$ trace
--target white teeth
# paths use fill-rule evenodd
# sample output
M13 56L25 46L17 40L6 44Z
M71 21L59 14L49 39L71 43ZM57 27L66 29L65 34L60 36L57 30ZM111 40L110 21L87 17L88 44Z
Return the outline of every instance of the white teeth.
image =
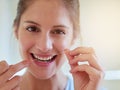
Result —
M53 56L47 57L40 57L36 55L34 55L35 58L39 60L47 61L53 58Z

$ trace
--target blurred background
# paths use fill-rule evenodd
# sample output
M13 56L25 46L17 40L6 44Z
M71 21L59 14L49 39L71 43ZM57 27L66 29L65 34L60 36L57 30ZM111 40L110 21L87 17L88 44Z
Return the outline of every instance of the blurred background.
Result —
M109 90L120 90L120 54L119 56L120 52L120 0L80 0L80 21L81 21L80 25L82 36L82 45L85 46L89 46L94 48L96 52L98 57L100 58L100 62L104 68L106 74L104 79L103 86ZM18 46L14 37L12 24L13 24L14 17L16 16L16 8L18 1L19 0L0 0L0 60L7 60L9 64L13 64L19 62L21 59L18 50Z

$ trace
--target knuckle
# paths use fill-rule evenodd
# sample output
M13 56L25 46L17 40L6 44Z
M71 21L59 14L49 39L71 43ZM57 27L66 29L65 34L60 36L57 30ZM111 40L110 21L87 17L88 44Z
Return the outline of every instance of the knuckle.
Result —
M104 73L103 72L99 72L96 76L97 79L100 80L98 79L103 79L104 77Z
M79 51L80 51L84 48L82 47L78 47L74 50Z
M7 79L11 78L16 72L18 70L14 67L16 66L11 66L10 68L9 66L9 70L2 76L6 79Z
M11 90L9 87L9 85L5 85L7 84L5 83L1 85L0 86L0 90Z
M0 67L10 68L9 67L9 66L6 61L1 61L0 63Z
M10 90L3 87L1 87L0 90Z
M89 53L88 56L90 59L93 59L93 54Z
M15 76L15 80L19 82L20 80L21 82L21 77L19 76Z
M98 58L92 53L91 54L90 52L89 57L91 60L96 60Z
M2 87L3 89L4 90L15 90L13 88L19 85L21 81L21 77L19 76L15 76L9 80L4 84L2 86L0 89L1 90Z
M20 86L18 86L13 89L11 90L20 90Z
M17 68L15 66L11 66L10 68L10 72L13 73L17 72Z
M93 48L91 47L89 47L89 51L92 53L94 53L95 52Z
M89 67L89 65L88 64L84 64L82 65L84 69L90 68Z

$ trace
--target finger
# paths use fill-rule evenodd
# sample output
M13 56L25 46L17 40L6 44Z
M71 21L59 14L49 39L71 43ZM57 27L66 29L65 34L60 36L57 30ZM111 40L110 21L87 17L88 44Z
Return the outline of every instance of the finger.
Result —
M83 71L87 73L89 76L90 80L91 80L95 81L101 79L99 78L103 78L104 74L103 75L103 71L96 70L96 69L88 65L84 64L84 65L77 66L72 69L71 70L72 73L80 72L84 72Z
M66 58L67 56L69 63L70 61L70 59L71 61L74 57L69 54L70 50L68 49L65 50ZM71 66L70 64L71 68L77 65L78 64L71 64Z
M93 48L89 47L79 47L75 49L71 51L70 50L70 55L75 56L79 55L80 54L89 54L90 53L95 54L95 52Z
M75 57L71 56L70 56L69 52L71 51L68 49L67 49L65 51L66 57L67 55L68 60L71 60Z
M72 61L71 59L70 64L74 64L79 62L83 62L87 61L89 65L99 70L102 70L100 65L99 64L97 60L97 57L95 55L91 54L83 54L76 56Z
M9 67L9 66L6 61L1 61L0 64L0 75L6 71Z
M13 89L11 90L20 90L20 86L18 86Z
M6 82L3 86L2 90L13 90L20 84L21 80L22 80L20 76L16 76L14 77L10 80Z
M9 71L6 71L2 76L1 74L0 81L3 81L1 82L0 83L0 84L5 82L11 78L15 73L21 70L29 65L29 62L27 61L23 61L19 63L11 66L8 70Z
M102 70L101 66L98 62L97 55L96 57L95 52L93 48L89 47L79 47L71 51L69 51L69 54L75 58L78 57L79 58L79 56L82 56L82 54L85 59L83 60L87 59L85 60L90 60L88 62L89 64L97 69ZM89 54L86 58L85 54L86 55ZM74 60L71 60L71 63L73 61L74 63ZM81 59L79 59L79 60L80 60Z

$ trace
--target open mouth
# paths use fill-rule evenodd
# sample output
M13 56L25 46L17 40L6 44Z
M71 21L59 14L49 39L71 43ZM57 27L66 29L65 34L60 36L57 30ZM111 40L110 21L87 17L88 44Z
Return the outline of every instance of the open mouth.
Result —
M55 55L47 57L41 57L36 55L32 53L31 54L32 58L40 62L50 62L54 61L57 56L58 55Z

